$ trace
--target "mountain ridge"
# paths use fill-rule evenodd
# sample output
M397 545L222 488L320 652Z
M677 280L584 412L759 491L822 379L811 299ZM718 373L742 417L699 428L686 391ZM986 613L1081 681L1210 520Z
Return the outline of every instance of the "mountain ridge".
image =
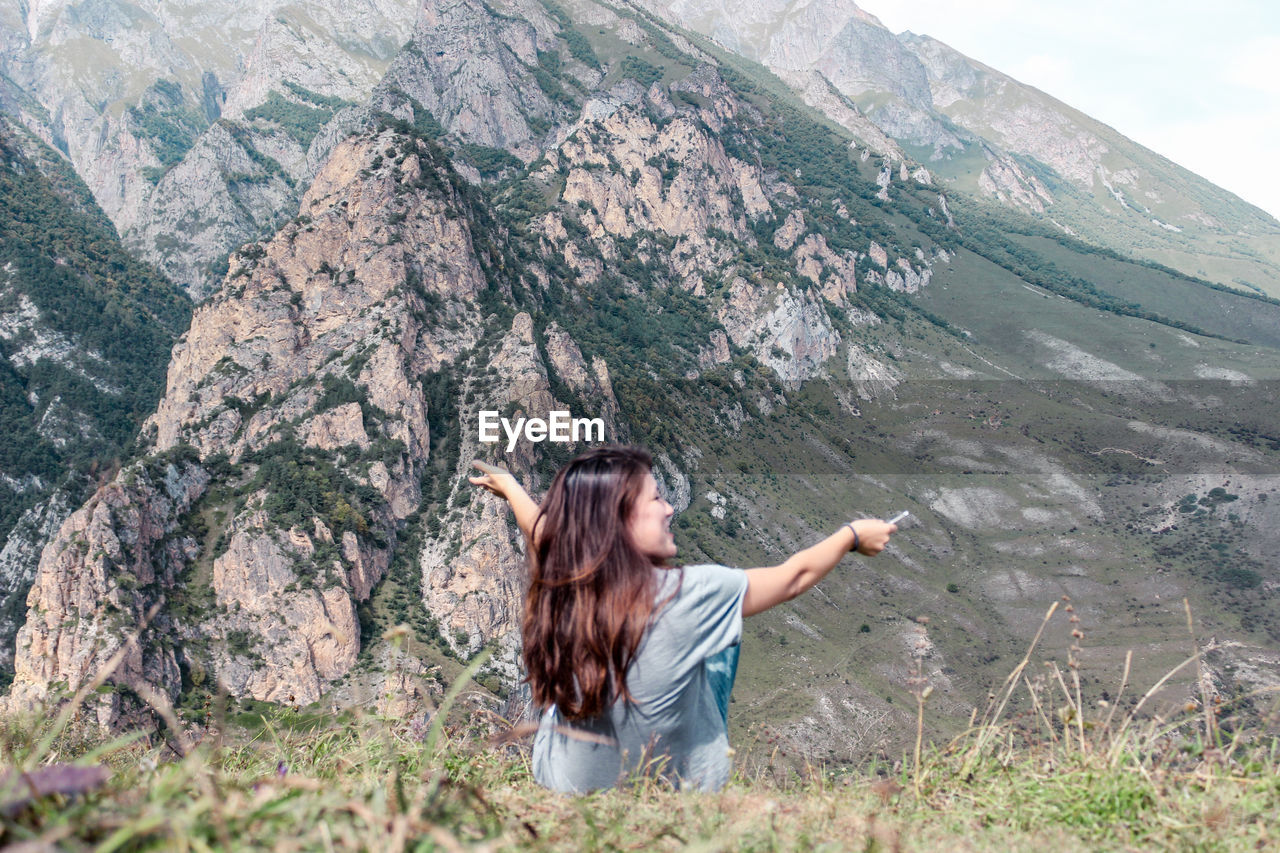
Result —
M951 192L904 160L870 152L837 123L789 95L776 75L631 9L576 0L558 5L455 3L418 19L414 38L362 104L337 106L307 148L320 159L308 187L298 177L270 235L231 252L220 284L174 349L164 394L134 456L58 532L45 550L19 646L11 709L51 696L60 680L76 687L126 634L162 600L140 648L97 701L102 722L118 726L147 713L137 694L164 694L195 721L219 683L243 701L338 705L374 695L379 709L404 711L387 645L403 623L412 632L415 666L452 666L486 646L497 654L484 680L502 694L515 682L521 541L502 507L465 482L471 457L505 461L536 494L575 447L522 442L509 457L477 441L478 410L540 416L556 408L605 419L609 438L652 447L662 487L679 509L677 542L690 561L769 565L832 524L831 507L877 516L908 507L919 522L885 557L833 575L816 594L748 624L739 695L808 758L843 762L892 743L911 716L893 702L922 631L915 617L930 612L923 663L938 686L939 726L962 723L1002 665L1033 633L1047 596L1071 595L1095 642L1091 667L1118 662L1128 641L1148 644L1142 674L1183 658L1180 595L1192 597L1206 627L1239 643L1207 662L1222 696L1263 684L1276 653L1274 471L1275 345L1239 343L1256 323L1280 322L1280 309L1068 240L1049 226ZM493 110L477 115L439 93L446 70L467 66L505 93ZM844 751L841 728L870 719L865 738ZM446 45L505 44L500 53L451 55ZM1224 308L1200 329L1197 303L1194 293ZM283 111L268 134L288 136Z
M670 4L652 0L643 5L652 12L673 14L678 22L763 62L801 93L812 89L806 75L817 74L854 102L860 112L954 188L989 197L1049 221L1062 231L1234 287L1244 286L1273 295L1277 258L1274 246L1280 223L1263 211L1137 144L1071 107L958 52L932 37L905 33L894 35L851 3L817 4L777 3L770 7L780 25L753 41L727 8L692 3ZM822 10L822 27L787 12ZM1197 246L1199 255L1213 257L1211 265L1184 247L1188 241Z

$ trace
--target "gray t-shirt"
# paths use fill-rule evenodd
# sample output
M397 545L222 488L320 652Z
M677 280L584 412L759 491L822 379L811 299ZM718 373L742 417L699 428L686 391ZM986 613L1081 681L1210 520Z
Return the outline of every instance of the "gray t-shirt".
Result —
M560 791L580 793L613 786L635 771L657 772L684 787L718 791L729 779L730 763L725 716L717 703L714 677L708 675L707 660L739 644L742 627L742 603L747 587L746 572L717 565L685 566L679 593L661 609L643 640L625 680L636 704L619 701L599 717L571 722L561 719L554 706L543 714L533 747L533 773L539 784ZM672 594L682 572L660 568L657 598L659 603Z

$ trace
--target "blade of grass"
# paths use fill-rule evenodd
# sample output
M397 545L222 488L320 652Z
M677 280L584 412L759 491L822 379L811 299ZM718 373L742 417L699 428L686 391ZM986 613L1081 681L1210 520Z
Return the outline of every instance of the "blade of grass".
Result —
M169 819L164 815L151 815L135 823L131 823L119 828L97 848L97 853L112 853L133 839L147 834L165 825Z
M1197 639L1195 634L1189 601L1185 596L1183 602L1186 615L1188 631L1192 640L1197 668L1197 681L1202 700L1202 708L1204 715L1206 744L1212 744L1217 745L1216 728L1214 724L1213 710L1209 700L1204 671Z
M105 755L118 751L136 742L145 736L145 732L139 730L124 734L94 748L77 759L78 763L87 764L98 763L99 759Z
M1024 673L1022 679L1030 695L1034 708L1038 714L1038 718L1043 722L1053 743L1057 743L1058 739L1053 729L1051 721L1047 717L1039 700L1039 698L1029 680Z
M430 756L435 755L435 749L443 728L444 720L462 691L489 659L492 654L488 649L477 655L451 686L437 709L427 736L425 744L425 755Z

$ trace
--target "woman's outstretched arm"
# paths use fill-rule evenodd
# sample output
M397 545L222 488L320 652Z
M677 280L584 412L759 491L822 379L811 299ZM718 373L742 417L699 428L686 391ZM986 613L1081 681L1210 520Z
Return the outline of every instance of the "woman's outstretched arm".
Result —
M874 556L884 549L891 534L897 531L897 525L874 519L861 519L843 527L822 541L793 555L780 565L747 570L748 586L743 603L743 616L752 616L798 596L818 583L854 546L856 532L857 552L869 556Z
M480 475L470 476L469 481L507 500L513 510L518 525L530 542L534 542L534 528L539 512L539 507L509 471L474 459L472 466L482 471Z

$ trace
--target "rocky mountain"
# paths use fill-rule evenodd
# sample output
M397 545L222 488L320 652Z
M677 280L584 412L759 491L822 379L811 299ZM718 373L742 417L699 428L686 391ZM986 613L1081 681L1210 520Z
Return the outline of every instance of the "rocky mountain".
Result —
M0 416L6 437L0 449L0 643L1 671L10 669L13 635L25 617L25 602L43 543L85 495L91 480L126 455L142 419L152 410L162 390L163 371L175 336L185 327L190 311L189 300L152 269L134 260L122 247L114 229L77 176L58 155L20 126L0 118Z
M854 133L859 143L896 161L907 157L922 164L946 187L998 201L1097 245L1170 266L1189 275L1276 296L1280 256L1276 249L1280 226L1274 218L1052 97L966 56L928 35L894 34L850 0L769 0L744 11L740 3L708 0L644 0L645 7L772 69L809 103Z
M1141 647L1132 678L1147 685L1188 653L1182 596L1192 600L1201 632L1219 638L1209 665L1214 688L1227 700L1273 680L1277 655L1276 412L1280 306L1088 245L1019 211L994 208L944 184L899 145L832 121L764 68L629 6L442 0L419 9L409 41L361 101L338 108L315 131L294 206L272 212L283 224L230 254L225 275L173 349L163 396L141 431L138 453L63 522L43 550L17 646L9 708L21 708L82 684L137 632L96 709L104 725L127 725L155 692L196 718L219 684L237 700L407 710L405 672L451 671L482 647L497 653L480 683L504 693L515 683L522 543L506 510L464 480L472 457L506 463L537 493L583 442L482 443L478 413L545 418L556 409L603 421L607 438L652 448L662 486L679 510L677 541L685 560L768 565L849 517L910 509L915 519L885 556L839 569L813 593L750 623L733 717L739 729L762 720L806 758L849 761L894 744L909 719L903 687L917 669L936 686L936 726L961 724L1023 652L1050 601L1069 595L1075 622L1052 624L1046 657L1075 644L1088 678L1116 682L1126 649ZM400 657L387 644L408 635Z
M281 211L295 207L323 155L307 158L316 131L349 101L365 99L409 36L416 6L402 0L374 0L354 6L336 3L164 3L145 1L96 3L42 2L7 6L0 20L5 49L0 53L1 107L69 158L130 248L199 297L221 276L228 252L278 225Z

